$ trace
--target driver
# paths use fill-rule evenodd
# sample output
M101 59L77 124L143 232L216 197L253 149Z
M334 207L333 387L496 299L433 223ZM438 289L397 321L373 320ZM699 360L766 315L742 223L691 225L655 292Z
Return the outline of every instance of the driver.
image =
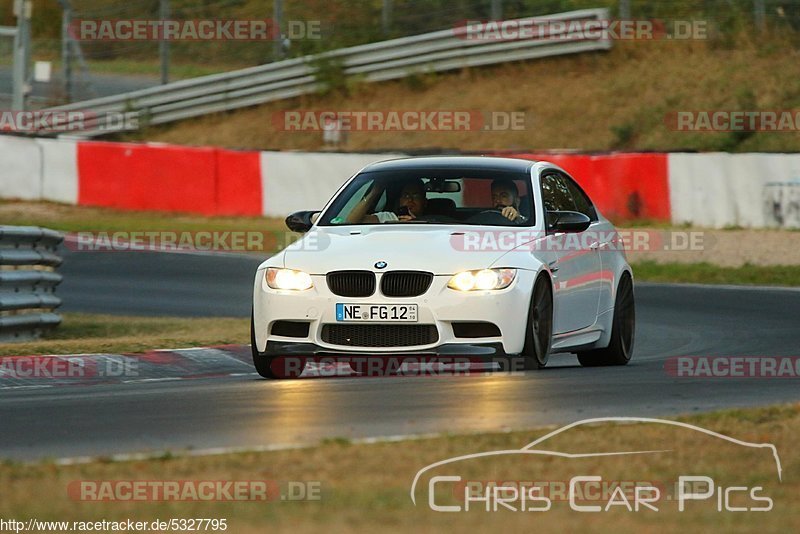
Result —
M512 180L508 179L495 179L491 185L491 189L492 205L505 217L512 222L517 223L523 223L528 219L519 212L520 201L521 200L516 186Z

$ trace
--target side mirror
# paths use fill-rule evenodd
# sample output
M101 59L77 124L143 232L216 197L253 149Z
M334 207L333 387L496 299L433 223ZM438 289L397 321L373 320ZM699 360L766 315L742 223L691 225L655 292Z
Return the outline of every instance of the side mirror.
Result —
M294 232L305 233L312 227L317 215L321 212L317 211L299 211L289 215L285 221L287 227Z
M586 230L591 224L591 219L584 214L572 211L548 211L546 221L548 231L553 232L578 233Z

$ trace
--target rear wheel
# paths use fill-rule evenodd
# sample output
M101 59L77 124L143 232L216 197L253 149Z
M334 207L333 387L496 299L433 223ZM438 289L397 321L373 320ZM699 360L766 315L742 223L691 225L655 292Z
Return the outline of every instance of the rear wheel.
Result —
M524 368L528 370L537 370L545 367L548 362L552 336L553 310L553 301L552 290L549 282L545 276L540 276L535 283L528 316L523 354Z
M577 353L580 364L587 367L625 365L630 361L633 352L635 328L635 307L633 285L631 277L627 272L622 275L619 285L615 302L614 313L611 338L608 347Z

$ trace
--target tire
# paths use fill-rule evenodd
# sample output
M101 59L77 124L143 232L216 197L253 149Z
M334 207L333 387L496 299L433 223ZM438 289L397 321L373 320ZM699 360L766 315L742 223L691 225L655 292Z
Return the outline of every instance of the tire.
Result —
M303 359L303 365L299 365L301 372L280 373L275 371L280 369L282 363L280 358L272 358L259 354L256 344L254 321L254 315L251 309L251 323L250 327L251 337L251 349L254 365L257 372L261 377L268 379L275 379L298 378L302 372L302 368L304 367L305 359Z
M624 365L628 364L633 354L635 334L635 303L633 285L631 277L627 272L622 275L615 300L614 313L611 338L609 344L606 348L585 351L576 353L580 364L585 367L611 366Z
M553 299L551 286L546 276L540 276L535 283L531 299L526 326L525 342L522 355L525 370L536 370L544 368L548 362L552 339L553 309Z

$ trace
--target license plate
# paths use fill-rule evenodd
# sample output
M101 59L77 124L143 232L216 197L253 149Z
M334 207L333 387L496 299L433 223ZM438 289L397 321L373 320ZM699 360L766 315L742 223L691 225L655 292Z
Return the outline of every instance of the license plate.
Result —
M391 305L359 304L352 304L336 303L336 320L343 322L412 322L417 322L417 304Z

